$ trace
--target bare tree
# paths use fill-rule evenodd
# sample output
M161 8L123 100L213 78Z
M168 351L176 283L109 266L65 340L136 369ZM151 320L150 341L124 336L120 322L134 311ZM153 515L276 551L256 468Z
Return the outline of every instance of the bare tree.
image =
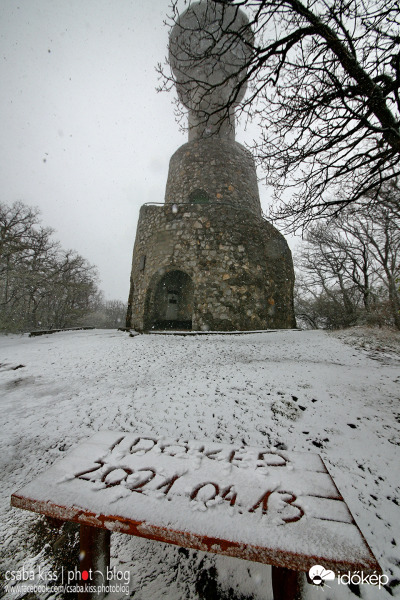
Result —
M284 219L294 229L316 219L334 215L350 203L371 206L382 200L381 191L388 181L394 181L400 172L400 29L398 0L235 0L231 2L215 0L208 5L219 6L219 27L210 27L206 34L206 43L192 53L192 84L197 87L202 98L207 98L215 87L227 88L228 81L232 84L224 105L225 118L236 104L241 91L246 84L250 91L239 110L259 120L262 128L261 139L253 145L256 156L266 171L266 182L274 187L277 204L272 217ZM237 71L230 69L225 78L196 78L196 73L227 59L239 38L244 50ZM249 35L247 23L238 29L230 27L232 11L238 11L241 6L245 9L255 36ZM170 87L175 77L159 67L164 77L164 88ZM180 27L180 19L175 0L172 7L172 23ZM206 114L203 118L214 118L223 112L219 106L212 115ZM283 193L292 187L294 192L288 201ZM188 33L195 35L196 23ZM228 41L222 45L222 33Z
M369 248L374 265L374 274L381 281L388 296L388 307L394 323L398 330L400 327L400 296L398 286L398 282L400 275L400 231L398 223L394 218L387 206L383 205L382 207L376 207L374 211L370 217L370 221L372 226L368 227L365 222L360 225L360 238L364 239Z
M49 279L50 284L47 296L47 320L53 327L61 328L79 325L80 321L91 309L91 301L97 292L97 269L75 251L60 251L53 264Z
M24 331L41 326L45 328L70 326L80 324L80 319L90 310L92 298L97 292L97 276L96 269L77 253L72 251L63 251L58 242L52 239L53 230L40 226L39 211L19 202L9 206L0 202L0 331Z
M307 242L301 253L298 262L298 267L302 277L297 277L296 292L297 301L296 310L309 315L313 314L313 321L318 322L327 328L340 328L354 325L358 321L361 292L359 288L348 274L350 265L348 261L347 253L343 251L343 243L334 227L327 228L326 225L319 224L310 227L307 237Z
M95 299L90 313L85 320L86 323L97 328L102 328L111 329L123 327L125 326L125 322L127 309L127 304L119 300L105 300L103 293L100 292Z
M323 222L310 226L306 239L305 247L301 250L298 265L302 273L297 297L312 297L314 302L323 295L337 306L336 315L342 314L335 324L350 325L356 323L360 318L368 322L388 320L400 330L400 297L396 281L400 275L400 229L387 204L383 203L376 206L373 211L346 209L337 217L329 222ZM390 193L386 191L385 197L390 199ZM388 314L383 319L383 312Z
M314 329L337 329L349 327L356 325L359 321L360 317L360 299L359 295L354 287L347 288L344 295L339 287L328 287L325 289L321 286L315 285L308 277L302 278L301 275L296 276L294 299L296 319L299 326Z
M19 201L10 206L0 203L0 291L1 325L3 329L17 329L28 320L34 319L39 295L38 291L42 285L44 276L44 265L48 259L57 249L57 244L51 241L52 229L39 227L39 210L27 206Z

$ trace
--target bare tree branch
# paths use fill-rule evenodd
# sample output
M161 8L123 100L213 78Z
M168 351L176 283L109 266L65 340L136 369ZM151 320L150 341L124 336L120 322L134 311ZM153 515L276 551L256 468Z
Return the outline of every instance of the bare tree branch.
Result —
M233 0L209 0L208 5L218 6L220 13L219 26L209 35L203 52L187 52L187 63L191 63L191 84L198 92L197 102L209 101L201 116L204 128L207 120L222 123L234 110L258 121L261 128L260 138L252 148L266 175L266 183L274 187L275 206L271 217L281 219L293 229L303 227L313 220L334 215L350 204L372 206L381 201L381 192L389 181L395 181L400 174L400 28L398 0ZM226 60L240 43L244 49L239 68L229 68L222 79L213 77L217 62ZM249 21L239 28L233 28L227 16L232 7L245 8ZM223 105L213 106L210 100L215 90L230 89L225 95ZM165 90L170 88L175 76L159 66ZM181 23L176 2L172 2L172 26ZM196 77L196 67L208 65L209 78ZM249 94L238 104L242 91L247 86ZM221 44L222 32L229 41ZM254 37L249 34L249 26L254 31ZM288 190L294 190L288 201Z
M377 318L384 309L387 313L386 320L400 329L400 296L396 282L400 275L400 228L391 209L390 200L396 198L398 192L391 181L384 189L385 199L368 211L364 208L356 210L352 207L345 209L335 218L310 226L306 236L306 244L301 251L298 260L298 266L302 272L302 285L308 294L312 288L314 298L319 298L318 289L336 305L336 315L337 323L348 325L354 324L361 318L368 322L375 319L382 323L383 318Z

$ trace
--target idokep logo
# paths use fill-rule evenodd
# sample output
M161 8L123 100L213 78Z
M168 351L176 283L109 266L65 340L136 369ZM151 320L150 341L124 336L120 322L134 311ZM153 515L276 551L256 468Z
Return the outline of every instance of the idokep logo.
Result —
M337 581L338 585L348 585L352 584L354 585L367 584L378 587L380 589L389 583L389 578L386 574L373 572L365 574L361 571L350 572L344 573L337 573ZM321 565L314 565L309 571L309 577L312 583L317 586L324 586L326 581L334 581L336 578L335 573L331 570L327 569Z
M331 570L326 570L323 566L319 565L314 565L309 571L309 576L313 584L319 586L323 586L325 581L335 581L335 573Z

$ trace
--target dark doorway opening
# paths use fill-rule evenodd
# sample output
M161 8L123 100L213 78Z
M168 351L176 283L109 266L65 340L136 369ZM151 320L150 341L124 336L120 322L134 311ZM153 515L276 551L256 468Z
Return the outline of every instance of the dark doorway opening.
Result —
M164 330L172 329L187 330L192 330L193 292L193 284L190 276L182 271L174 270L166 273L159 281L155 289L154 300L153 305L151 329Z

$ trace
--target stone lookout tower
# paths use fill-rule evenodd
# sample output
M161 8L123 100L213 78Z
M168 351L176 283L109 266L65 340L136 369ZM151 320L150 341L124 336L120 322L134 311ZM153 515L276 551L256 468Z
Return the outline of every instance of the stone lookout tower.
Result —
M293 296L294 277L291 253L283 236L262 217L254 160L249 152L235 140L234 109L244 97L246 85L237 85L243 76L248 50L253 38L246 16L236 6L203 0L192 4L172 29L169 46L169 56L180 100L188 110L189 138L171 157L164 204L141 206L134 248L127 325L139 331L154 329L177 329L223 331L294 327Z

